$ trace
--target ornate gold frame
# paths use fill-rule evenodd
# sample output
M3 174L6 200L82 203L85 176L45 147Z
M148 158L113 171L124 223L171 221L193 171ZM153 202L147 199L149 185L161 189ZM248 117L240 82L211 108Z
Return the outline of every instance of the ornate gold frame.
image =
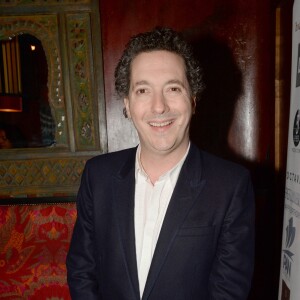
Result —
M0 198L11 197L45 197L74 195L77 191L85 161L92 156L103 153L107 151L107 142L102 70L102 61L99 14L97 1L82 1L74 7L70 1L55 6L53 1L43 2L43 6L40 6L38 1L34 4L28 5L26 1L18 1L4 2L0 0L0 39L7 39L19 34L28 33L37 37L41 42L45 51L48 67L48 80L49 100L56 126L56 147L42 148L0 150Z
M33 35L38 38L41 42L45 51L48 67L48 76L49 100L56 126L56 141L61 146L67 146L68 135L66 125L66 115L65 102L62 84L62 72L58 33L58 21L56 15L39 15L37 16L20 16L0 17L0 40L10 39L15 36L27 33Z

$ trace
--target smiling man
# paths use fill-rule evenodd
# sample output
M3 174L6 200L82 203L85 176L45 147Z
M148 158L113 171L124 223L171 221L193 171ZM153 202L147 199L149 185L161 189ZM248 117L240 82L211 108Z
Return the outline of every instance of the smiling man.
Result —
M141 154L141 163L150 179L153 185L157 181L160 176L175 166L184 155L187 150L189 143L189 128L194 102L191 97L188 83L185 72L185 64L183 58L176 54L168 51L153 51L139 54L133 61L131 67L131 82L129 92L124 101L128 117L132 119L139 135Z
M125 103L124 113L133 123L138 133L140 142L138 147L96 157L87 162L77 200L78 215L67 260L68 280L72 299L136 300L140 299L159 300L210 299L239 300L246 299L250 288L253 269L254 243L254 205L252 187L248 171L242 167L215 157L202 151L190 142L189 135L190 121L196 105L196 100L202 90L201 71L187 43L175 31L165 28L158 28L152 31L140 34L130 40L115 71L116 90Z

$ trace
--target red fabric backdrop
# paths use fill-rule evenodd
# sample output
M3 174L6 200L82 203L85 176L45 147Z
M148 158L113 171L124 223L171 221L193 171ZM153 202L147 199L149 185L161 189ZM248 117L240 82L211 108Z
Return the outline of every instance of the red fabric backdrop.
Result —
M21 299L32 300L36 299L40 300L45 299L70 299L69 291L66 280L66 267L65 262L76 216L76 208L75 203L69 203L67 204L50 204L7 206L0 206L0 299L12 300Z

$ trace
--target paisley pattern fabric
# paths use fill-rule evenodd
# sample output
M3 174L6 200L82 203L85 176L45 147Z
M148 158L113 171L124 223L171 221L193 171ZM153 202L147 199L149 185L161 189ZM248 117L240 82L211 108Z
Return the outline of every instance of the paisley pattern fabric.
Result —
M75 203L69 203L65 204L45 204L10 206L0 206L0 299L13 300L25 299L32 300L61 300L70 299L69 291L66 280L66 267L65 262L74 225L76 218L76 207Z

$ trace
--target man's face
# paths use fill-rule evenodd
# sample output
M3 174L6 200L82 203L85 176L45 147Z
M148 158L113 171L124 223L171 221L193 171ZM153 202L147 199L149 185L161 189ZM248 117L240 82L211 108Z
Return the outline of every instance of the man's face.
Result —
M125 104L129 118L131 118L137 130L143 152L167 154L176 150L179 156L186 151L189 141L189 128L194 102L191 98L189 90L189 85L186 77L184 60L179 55L166 51L154 51L139 54L132 62L131 69L130 88L128 98L123 99Z

